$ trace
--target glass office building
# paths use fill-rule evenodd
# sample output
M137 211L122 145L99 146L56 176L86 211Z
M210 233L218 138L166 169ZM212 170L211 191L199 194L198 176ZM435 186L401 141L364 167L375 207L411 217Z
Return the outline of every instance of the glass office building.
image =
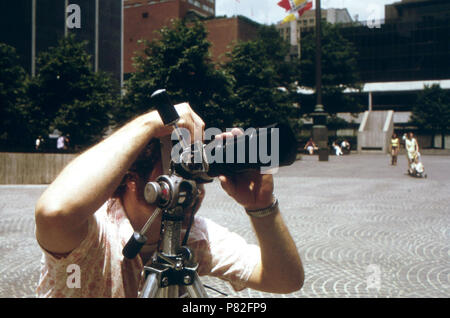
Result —
M378 28L371 28L364 26L343 27L341 31L343 36L355 44L359 54L358 63L361 79L364 82L412 81L434 79L450 79L450 65L449 61L450 53L450 19L428 19L419 21L407 21L387 20Z
M122 0L12 0L10 1L0 1L0 41L16 48L23 66L30 74L34 75L36 71L36 58L40 53L57 44L60 38L69 33L76 33L76 39L88 41L86 49L92 57L92 63L94 70L101 70L109 73L118 83L122 82L123 43L122 39L123 19L123 7ZM80 25L74 26L66 21L72 21L72 16ZM67 10L71 5L76 5L77 10Z
M372 83L385 88L372 92L371 100L376 110L393 109L397 111L410 110L417 98L417 94L424 87L399 89L404 86L417 87L416 83L431 81L442 81L450 79L450 2L446 0L405 0L385 6L386 19L382 21L363 22L359 21L347 24L340 24L340 31L343 36L354 44L358 54L357 63L358 72L362 83ZM367 93L359 94L361 104L367 104ZM302 39L308 32L314 32L314 29L302 31Z

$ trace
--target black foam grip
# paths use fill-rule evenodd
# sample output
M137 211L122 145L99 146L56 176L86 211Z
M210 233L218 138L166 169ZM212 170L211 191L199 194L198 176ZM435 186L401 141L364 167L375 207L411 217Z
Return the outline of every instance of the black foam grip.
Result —
M179 116L167 93L165 89L161 89L154 92L151 96L151 101L153 106L157 109L160 116L162 120L165 125L171 125L177 122L179 118Z
M134 259L140 251L143 245L146 243L147 239L145 236L137 232L134 232L132 236L124 247L122 253L127 259Z

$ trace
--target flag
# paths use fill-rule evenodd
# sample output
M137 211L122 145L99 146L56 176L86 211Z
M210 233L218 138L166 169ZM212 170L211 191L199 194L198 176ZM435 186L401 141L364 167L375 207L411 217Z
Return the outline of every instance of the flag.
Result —
M307 0L293 0L293 2L294 6L291 9L291 11L297 11L302 8L305 4L306 1L307 3Z
M291 7L290 2L289 0L280 0L282 1L278 2L278 6L282 7L283 8L287 11L290 11Z
M303 15L304 13L312 8L312 2L308 2L305 6L301 8L298 12L299 17Z
M304 5L307 0L282 0L278 2L278 6L279 6L283 8L287 11L291 12L291 13L298 10Z
M296 18L294 14L290 14L284 18L281 22L281 24L288 23L286 22L294 21Z
M280 6L286 9L286 11L290 12L290 14L283 19L281 23L286 23L292 21L296 19L296 14L300 17L307 11L311 9L312 7L312 0L311 2L307 2L307 0L282 0L277 4Z

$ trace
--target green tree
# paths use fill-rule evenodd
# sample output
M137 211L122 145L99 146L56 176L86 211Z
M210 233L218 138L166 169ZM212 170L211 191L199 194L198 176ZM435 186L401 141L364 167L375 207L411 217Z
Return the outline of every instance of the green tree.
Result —
M283 39L274 25L266 26L268 25L260 25L258 35L258 40L266 57L273 65L275 72L275 80L277 84L290 90L295 89L294 85L299 71L299 64L297 59L289 60L286 59L290 52L290 44Z
M212 62L209 53L210 44L206 39L207 33L202 23L197 21L189 24L180 20L175 20L170 26L162 28L159 32L159 39L144 42L144 50L134 58L136 71L125 84L127 93L124 99L124 105L116 115L116 120L121 121L127 120L136 115L152 109L150 97L153 92L158 89L166 89L174 104L182 102L189 102L191 106L203 119L207 126L223 128L230 127L233 106L232 91L232 84L229 76Z
M230 60L224 67L233 78L235 97L237 101L234 112L235 125L244 126L260 127L277 122L290 123L294 120L298 124L296 111L290 93L290 88L293 81L289 68L289 64L284 60L289 48L282 40L274 28L263 27L260 31L258 38L254 41L242 42L235 45L229 56Z
M322 88L323 102L326 112L333 114L344 111L347 112L357 112L361 111L362 107L357 101L349 95L343 93L347 89L360 89L358 70L357 72L357 52L355 46L349 41L344 38L339 31L339 26L324 22L322 25ZM301 39L300 83L303 86L314 88L316 84L315 63L316 46L315 33L311 32ZM316 103L315 94L311 95L300 95L300 101L303 113L309 113L313 112Z
M91 58L85 48L86 42L76 41L74 34L59 40L58 46L49 48L46 52L41 53L37 59L37 73L29 85L28 94L32 102L27 110L28 121L35 135L46 135L51 131L57 129L70 136L71 144L79 148L88 146L102 138L104 131L110 126L110 114L115 107L119 99L119 93L112 80L107 74L101 72L95 73L90 62Z
M439 84L434 84L431 86L425 86L423 91L419 93L417 101L412 110L411 122L420 129L431 132L433 134L441 134L442 141L441 144L443 150L445 147L445 136L450 128L450 92L441 88Z
M0 147L12 150L16 147L20 148L24 146L32 147L32 140L28 134L27 126L24 122L23 117L23 106L27 103L26 96L26 86L29 79L26 72L20 64L20 61L15 49L7 44L0 43Z

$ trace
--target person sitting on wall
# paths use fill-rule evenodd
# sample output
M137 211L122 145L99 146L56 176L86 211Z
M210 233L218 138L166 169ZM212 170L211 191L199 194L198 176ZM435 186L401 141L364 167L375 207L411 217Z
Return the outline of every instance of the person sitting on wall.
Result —
M332 145L332 146L335 151L336 156L342 156L343 154L341 147L335 142L337 141L334 141Z
M343 152L344 153L349 154L351 149L350 143L345 139L341 142L341 148Z
M306 144L304 148L305 149L308 151L309 155L313 155L315 150L316 152L318 149L317 145L314 142L312 138L310 138Z

